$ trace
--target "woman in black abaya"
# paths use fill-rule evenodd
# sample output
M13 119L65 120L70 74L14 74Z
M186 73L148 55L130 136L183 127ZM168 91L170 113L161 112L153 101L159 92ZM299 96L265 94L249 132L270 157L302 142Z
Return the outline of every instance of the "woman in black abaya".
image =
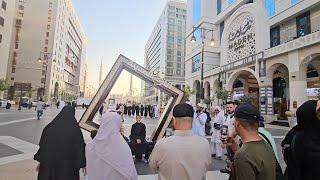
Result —
M85 157L85 145L81 130L75 118L75 109L70 106L65 106L62 110L55 118L54 120L45 127L42 133L39 145L40 147L38 151L34 156L34 159L39 162L38 168L38 180L79 180L79 171L82 167L85 173L86 160Z

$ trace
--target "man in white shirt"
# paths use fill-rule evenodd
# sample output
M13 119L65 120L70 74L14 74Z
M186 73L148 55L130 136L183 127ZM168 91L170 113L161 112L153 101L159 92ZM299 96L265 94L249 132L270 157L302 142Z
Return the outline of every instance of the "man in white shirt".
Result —
M223 124L224 125L228 126L228 133L229 137L234 137L236 133L235 131L235 127L234 125L235 121L234 116L235 107L236 107L234 102L230 101L226 103L226 109L227 111L225 115L226 118ZM234 152L230 149L232 148L226 147L227 153L227 161L228 161L232 162L233 160ZM223 173L230 173L230 169L231 170L229 166L228 165L225 169L221 169L220 172ZM235 137L235 141L239 144L239 136Z
M205 124L207 120L208 117L207 116L205 112L204 114L204 108L205 110L204 104L198 103L196 109L196 114L195 112L192 126L192 130L196 135L203 136L204 138L205 134Z
M41 97L40 100L37 102L36 107L37 115L37 119L40 120L40 118L43 114L43 110L45 106L45 104L42 99Z
M175 130L173 136L159 140L156 144L151 155L149 164L152 169L158 170L158 179L163 180L202 180L206 179L206 173L211 162L211 155L210 151L209 142L204 138L194 134L191 129L192 125L194 111L192 106L185 104L178 104L173 110L173 125Z

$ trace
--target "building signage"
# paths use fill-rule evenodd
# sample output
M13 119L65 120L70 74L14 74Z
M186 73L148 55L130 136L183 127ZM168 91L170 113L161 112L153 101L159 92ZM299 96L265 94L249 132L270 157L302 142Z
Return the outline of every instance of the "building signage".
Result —
M227 48L228 54L228 61L231 62L247 57L256 53L255 42L255 27L254 18L248 13L244 13L239 16L230 24L229 28Z
M198 54L193 57L192 58L192 73L199 71L201 68L201 53Z

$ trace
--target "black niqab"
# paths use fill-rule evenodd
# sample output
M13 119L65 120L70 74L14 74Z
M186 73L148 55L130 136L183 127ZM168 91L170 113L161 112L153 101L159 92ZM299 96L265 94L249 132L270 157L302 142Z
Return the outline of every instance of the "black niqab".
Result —
M85 156L85 144L83 138L82 133L75 117L75 109L70 106L65 106L62 110L54 119L54 120L45 127L42 133L39 145L40 147L37 153L35 154L34 159L40 162L40 167L38 176L38 180L79 180L79 172L80 168L85 167L86 163Z
M317 119L316 112L317 100L311 100L306 102L298 108L297 113L296 111L297 117L297 121L298 123L297 128L299 132L297 136L297 140L296 144L297 150L297 155L300 162L301 175L305 180L309 180L314 179L314 177L318 176L318 172L320 168L320 120Z

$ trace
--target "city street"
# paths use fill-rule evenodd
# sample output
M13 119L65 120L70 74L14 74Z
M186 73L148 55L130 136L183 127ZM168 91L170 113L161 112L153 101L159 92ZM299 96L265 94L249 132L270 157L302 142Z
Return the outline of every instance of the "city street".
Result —
M10 110L0 109L0 173L1 175L0 180L11 179L19 179L19 177L29 177L26 179L35 179L36 173L35 169L36 165L36 162L32 160L34 154L38 148L37 144L38 144L41 134L43 128L56 116L59 111L55 108L49 108L45 111L43 116L40 121L36 120L34 109L18 111L14 107ZM136 166L140 179L154 179L156 172L149 169L148 165L142 162L136 162ZM220 174L219 169L224 168L225 164L224 161L213 160L213 162L209 170L208 177L213 177L226 180L227 176ZM280 127L272 126L268 126L268 128L276 140L278 147L287 130L287 129ZM147 136L150 136L156 124L156 119L145 118L141 121L147 125ZM134 121L133 117L129 117L125 116L125 120L124 124L125 130L125 135L129 136L131 125ZM85 110L77 108L76 115L78 121ZM90 141L90 137L88 132L82 131L86 142ZM284 167L283 160L280 164ZM282 157L280 153L280 148L279 151L279 156Z

